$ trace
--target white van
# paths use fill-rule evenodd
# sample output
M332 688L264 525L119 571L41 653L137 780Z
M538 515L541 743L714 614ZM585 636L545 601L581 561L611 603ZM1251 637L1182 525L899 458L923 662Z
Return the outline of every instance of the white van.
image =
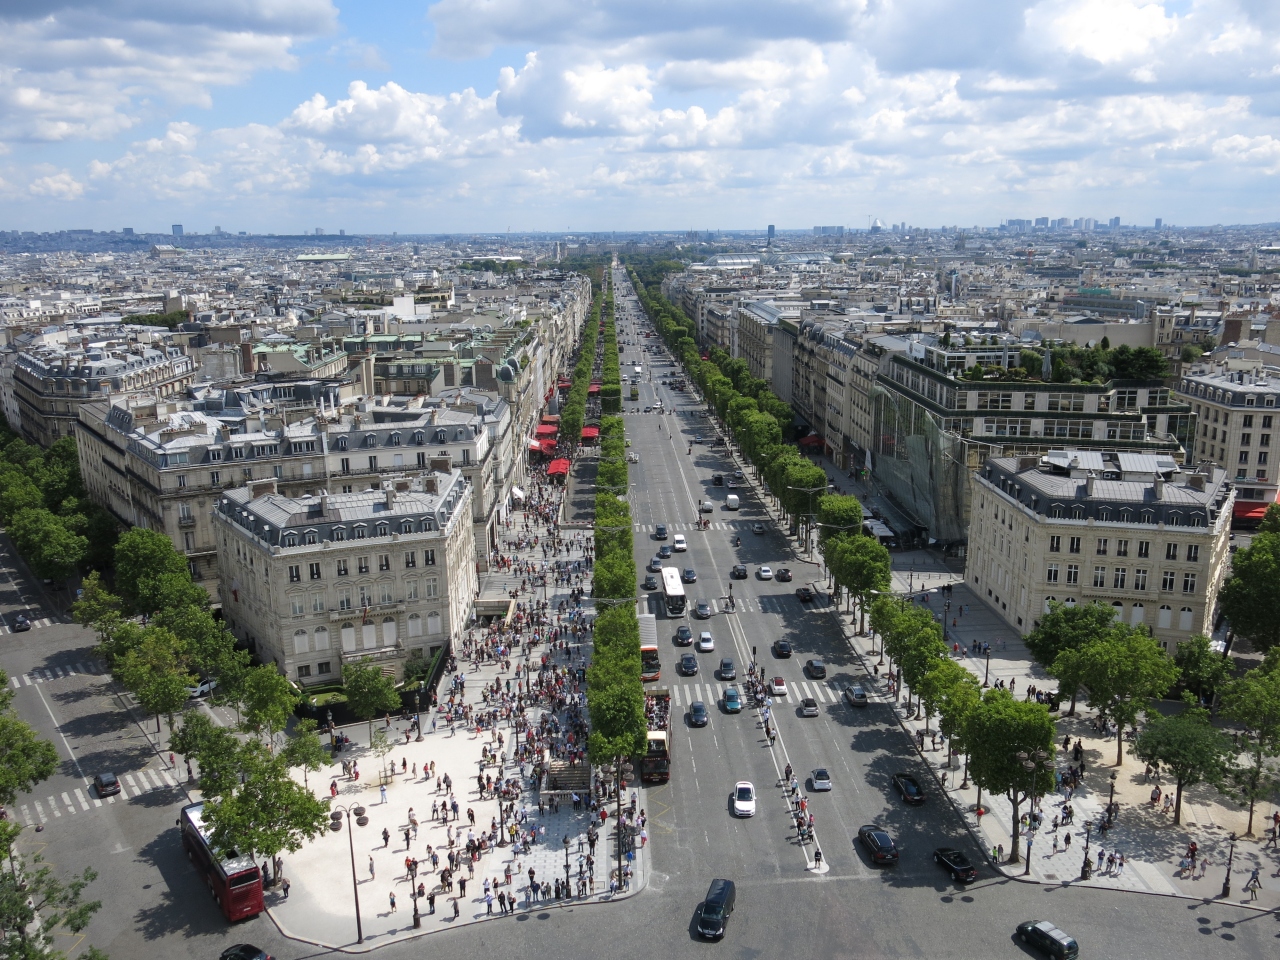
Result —
M738 495L734 494L729 494L726 499L726 508L729 510L738 510L740 506L740 500Z
M673 552L683 552L687 550L687 543L686 539L683 535L675 534L673 541Z

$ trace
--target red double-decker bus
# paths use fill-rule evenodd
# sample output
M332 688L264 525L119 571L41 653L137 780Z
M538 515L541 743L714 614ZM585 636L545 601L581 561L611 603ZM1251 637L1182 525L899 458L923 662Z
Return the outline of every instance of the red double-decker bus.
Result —
M253 859L235 852L216 852L211 848L203 817L204 802L198 802L183 807L178 822L184 847L189 858L203 874L215 901L230 922L255 917L264 910L263 879L260 871Z

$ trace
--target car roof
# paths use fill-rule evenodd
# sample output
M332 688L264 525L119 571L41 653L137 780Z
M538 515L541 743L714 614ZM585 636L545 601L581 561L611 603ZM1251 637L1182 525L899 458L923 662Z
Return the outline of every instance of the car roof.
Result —
M754 790L754 786L752 782L748 781L740 781L736 784L735 789L745 787Z

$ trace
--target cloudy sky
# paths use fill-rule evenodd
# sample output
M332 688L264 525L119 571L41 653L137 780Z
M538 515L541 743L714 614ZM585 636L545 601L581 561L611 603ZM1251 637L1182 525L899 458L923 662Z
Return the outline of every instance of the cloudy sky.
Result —
M0 13L0 229L163 229L180 221L190 230L405 232L809 227L817 223L865 226L869 216L923 226L993 224L1010 217L1121 217L1125 223L1247 223L1280 220L1280 0L556 0L56 0L4 0Z

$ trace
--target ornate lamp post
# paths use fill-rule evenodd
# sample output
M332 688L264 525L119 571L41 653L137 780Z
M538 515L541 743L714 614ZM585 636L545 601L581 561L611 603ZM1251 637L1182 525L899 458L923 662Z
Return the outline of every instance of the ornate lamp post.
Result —
M345 814L347 825L351 870L356 917L357 933L357 943L363 943L363 938L354 852L354 844L351 820L353 814L358 819L364 816L364 807L359 805L344 806L336 805L331 808L331 819L340 822L340 818ZM415 922L417 918L417 909L415 900Z
M1228 862L1224 879L1222 891L1222 899L1230 898L1231 892L1231 872L1234 854L1234 846L1238 836L1233 831L1228 838L1230 844Z
M415 742L422 742L424 738L421 727L420 709L422 688L424 681L420 680L417 688L414 693L415 707L415 724L417 732Z
M569 857L570 841L567 833L563 839L563 844L565 859L565 897L570 898L570 862Z

